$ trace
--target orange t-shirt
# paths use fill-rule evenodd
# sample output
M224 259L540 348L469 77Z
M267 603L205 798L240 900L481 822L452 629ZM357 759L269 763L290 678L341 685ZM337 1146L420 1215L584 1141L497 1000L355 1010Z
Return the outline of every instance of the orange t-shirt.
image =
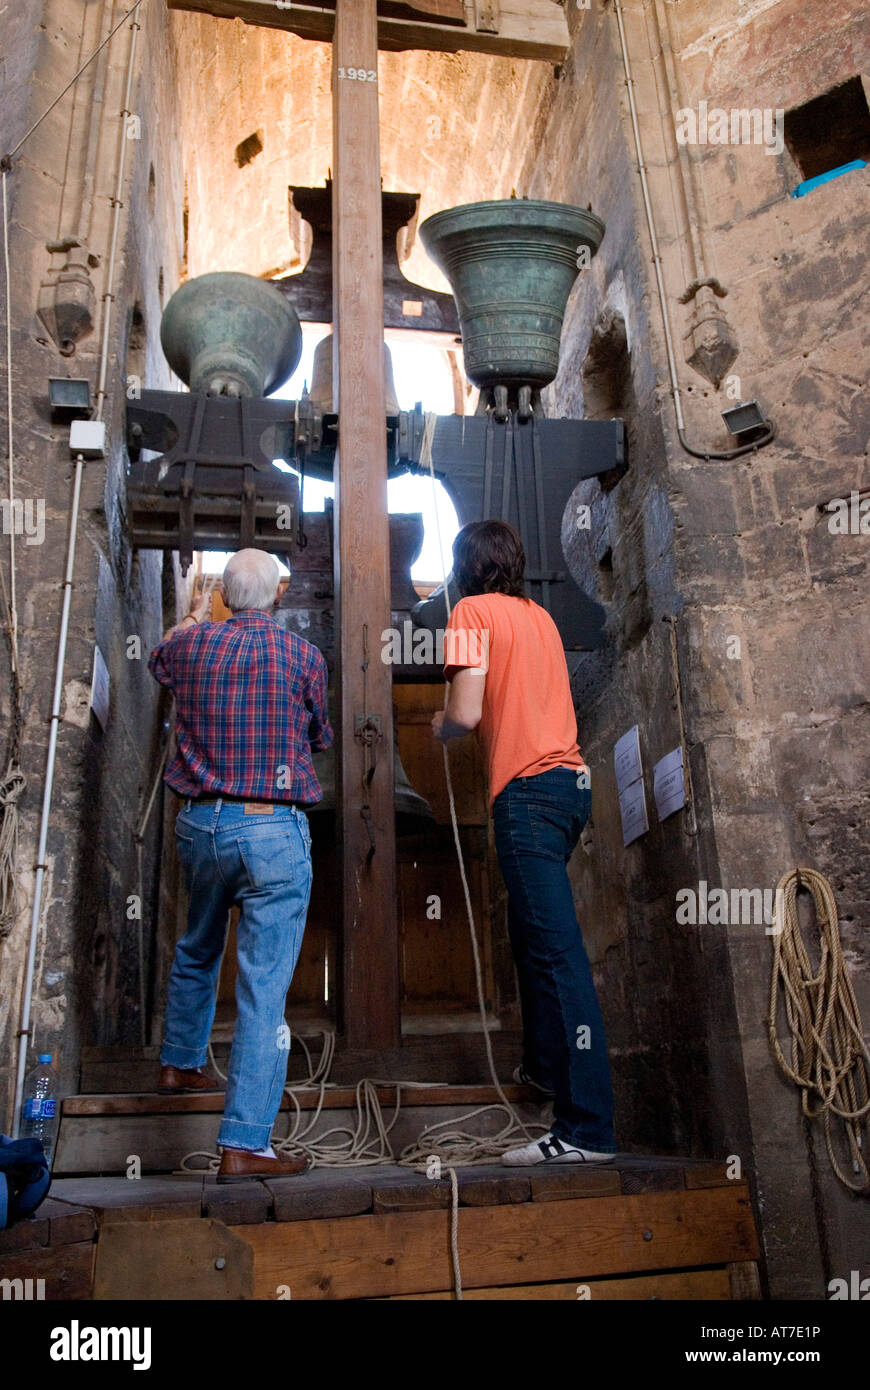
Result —
M497 593L465 597L455 605L446 628L444 679L449 682L460 669L479 668L486 672L482 716L477 730L487 764L490 804L512 778L537 774L559 766L586 769L577 741L577 725L564 651L558 629L547 611L535 602Z

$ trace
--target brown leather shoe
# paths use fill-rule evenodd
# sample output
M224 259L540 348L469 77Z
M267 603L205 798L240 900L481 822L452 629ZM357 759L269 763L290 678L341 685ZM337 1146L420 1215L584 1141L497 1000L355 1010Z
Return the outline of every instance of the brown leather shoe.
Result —
M192 1069L182 1069L165 1065L161 1067L158 1089L161 1093L175 1093L212 1091L221 1091L223 1087L219 1079L207 1073Z
M305 1172L311 1165L310 1157L306 1156L290 1159L279 1159L231 1148L223 1148L220 1167L217 1178L217 1183L228 1183L237 1182L256 1177L289 1177Z

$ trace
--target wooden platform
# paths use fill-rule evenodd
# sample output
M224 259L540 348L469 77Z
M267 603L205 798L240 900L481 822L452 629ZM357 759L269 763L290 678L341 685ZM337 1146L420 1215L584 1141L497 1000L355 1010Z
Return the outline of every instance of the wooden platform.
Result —
M185 1156L194 1152L216 1153L224 1102L223 1092L197 1094L163 1095L153 1092L84 1094L64 1101L53 1172L62 1178L77 1175L126 1175L131 1155L139 1160L141 1174L172 1173L179 1169ZM400 1088L401 1106L396 1117L397 1085L377 1086L377 1095L394 1153L398 1155L430 1125L463 1117L472 1108L496 1104L499 1096L492 1085L435 1085ZM311 1140L338 1126L353 1132L358 1124L355 1087L336 1086L327 1089L322 1101L318 1088L296 1089L293 1093L303 1114L322 1109L306 1139ZM542 1098L533 1088L511 1085L502 1089L525 1123L542 1123ZM504 1110L494 1110L479 1116L479 1133L494 1134L504 1126ZM284 1094L274 1132L277 1138L286 1137L293 1107Z
M47 1200L32 1219L0 1235L0 1269L4 1278L46 1278L45 1298L104 1299L452 1299L449 1235L451 1191L448 1177L435 1181L398 1166L375 1167L317 1170L296 1178L219 1186L211 1176L57 1179ZM747 1184L726 1180L724 1164L620 1154L612 1167L553 1166L519 1171L498 1164L459 1170L459 1249L465 1297L481 1300L530 1299L723 1299L760 1297L756 1264L758 1246Z

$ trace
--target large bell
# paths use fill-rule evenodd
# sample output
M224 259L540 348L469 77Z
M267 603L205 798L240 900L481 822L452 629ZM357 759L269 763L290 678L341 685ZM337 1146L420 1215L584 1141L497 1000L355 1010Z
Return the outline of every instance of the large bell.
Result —
M255 276L233 272L213 272L187 281L172 295L162 316L160 334L164 354L175 373L196 393L242 397L263 397L290 378L302 354L302 330L295 310L275 286Z
M606 228L593 213L574 206L538 200L514 199L467 204L431 215L419 228L423 246L451 283L460 321L466 374L481 389L530 387L538 391L557 375L562 324L568 297L583 262L596 254Z
M330 414L335 410L333 391L333 351L334 339L333 334L329 334L318 343L314 353L312 369L312 381L309 394L313 405L323 413ZM386 343L384 345L385 415L399 415L399 406L394 381L391 353Z
M395 817L397 837L422 833L435 824L434 814L427 800L414 790L399 756L397 721L393 719ZM313 755L313 764L323 795L322 800L308 809L312 832L316 836L333 828L336 805L336 750L334 745L330 749ZM337 718L336 702L331 689L328 702L330 723L335 731Z

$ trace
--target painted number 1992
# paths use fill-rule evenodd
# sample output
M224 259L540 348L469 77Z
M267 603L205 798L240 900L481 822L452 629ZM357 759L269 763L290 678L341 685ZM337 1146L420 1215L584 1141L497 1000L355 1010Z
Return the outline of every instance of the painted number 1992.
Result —
M349 67L338 67L338 79L343 79L366 82L377 82L377 74L376 70L366 70L361 68Z

